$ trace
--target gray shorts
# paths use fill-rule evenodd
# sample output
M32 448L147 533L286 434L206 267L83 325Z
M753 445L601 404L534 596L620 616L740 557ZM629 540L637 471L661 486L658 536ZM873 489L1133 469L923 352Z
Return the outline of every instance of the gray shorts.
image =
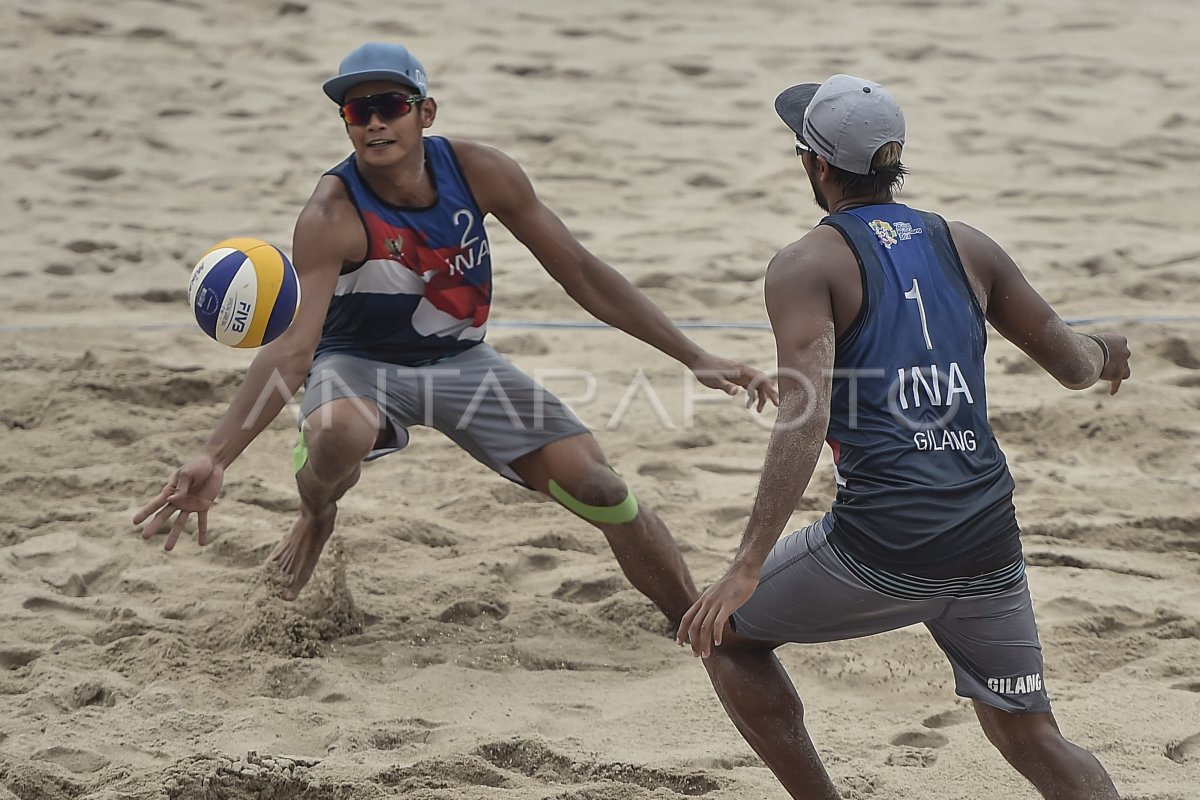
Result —
M497 353L489 344L482 343L430 366L407 367L339 353L321 357L312 365L301 404L302 427L311 428L322 425L321 407L335 399L361 397L376 403L389 422L387 440L367 456L368 461L405 448L409 441L409 427L421 424L441 431L480 462L512 481L524 483L509 466L513 461L559 439L591 432L559 399Z
M950 661L955 677L957 694L1009 712L1043 712L1051 708L1043 679L1043 660L1028 585L1023 576L1013 588L981 597L942 597L920 600L897 599L869 587L849 571L828 540L829 524L827 517L779 541L765 562L755 594L733 615L733 630L746 637L771 642L819 643L862 637L922 622Z

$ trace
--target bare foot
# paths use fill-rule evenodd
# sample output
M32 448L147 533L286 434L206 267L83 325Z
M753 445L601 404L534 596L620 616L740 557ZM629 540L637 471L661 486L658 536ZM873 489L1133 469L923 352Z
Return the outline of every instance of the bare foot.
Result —
M279 594L283 600L294 600L310 580L325 545L333 532L336 515L336 505L329 512L318 515L311 515L303 511L288 534L278 543L268 558L268 562L276 564L284 573L291 576L291 583Z

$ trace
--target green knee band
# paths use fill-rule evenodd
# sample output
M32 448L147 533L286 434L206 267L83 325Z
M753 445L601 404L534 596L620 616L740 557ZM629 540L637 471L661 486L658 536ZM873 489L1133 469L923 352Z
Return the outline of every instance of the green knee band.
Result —
M303 428L299 432L298 440L292 451L292 457L294 470L294 474L299 472L307 462L308 458L308 453L305 435Z
M635 496L627 486L625 499L618 504L610 506L595 506L586 504L574 498L555 481L551 479L548 486L550 495L562 505L579 516L592 522L604 524L624 524L632 521L638 516L638 506Z

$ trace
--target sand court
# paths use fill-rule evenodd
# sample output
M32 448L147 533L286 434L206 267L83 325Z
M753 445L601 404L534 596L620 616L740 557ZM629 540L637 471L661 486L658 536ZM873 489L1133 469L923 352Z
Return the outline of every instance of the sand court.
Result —
M259 567L299 509L290 468L295 419L286 410L231 468L204 550L188 535L171 555L139 539L128 519L216 424L252 356L216 345L190 323L185 284L193 261L218 240L245 234L289 248L293 219L322 172L344 158L349 146L320 84L353 46L370 39L404 42L424 59L440 109L433 133L477 139L513 154L571 229L679 321L748 323L688 332L705 347L768 369L775 361L761 296L767 259L820 219L788 132L770 106L781 87L844 70L882 82L905 104L911 174L900 200L975 224L1006 246L1059 312L1129 336L1135 375L1113 399L1100 388L1069 394L994 333L988 355L990 417L1013 471L1051 698L1065 733L1101 758L1125 798L1191 800L1200 786L1200 235L1200 90L1191 76L1200 37L1190 2L878 2L803 7L783 2L445 2L391 8L364 2L12 2L0 11L0 242L0 424L0 798L377 798L559 800L786 797L725 716L698 662L671 644L664 619L625 580L599 534L555 504L492 475L433 430L415 429L409 450L371 465L342 506L338 534L301 599L285 604ZM509 234L493 222L495 348L568 399L632 487L667 521L700 585L724 571L747 519L769 433L733 399L707 398L668 358L615 331L528 324L589 319ZM1036 795L986 742L968 705L954 696L950 667L922 629L837 644L786 648L780 654L807 705L807 724L844 798L1025 800ZM816 520L835 493L827 453L792 527Z

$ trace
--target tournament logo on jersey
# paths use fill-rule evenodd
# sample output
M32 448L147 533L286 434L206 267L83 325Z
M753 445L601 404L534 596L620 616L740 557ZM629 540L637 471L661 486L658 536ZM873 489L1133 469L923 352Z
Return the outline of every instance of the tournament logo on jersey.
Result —
M388 251L394 258L399 259L401 258L403 251L404 243L402 238L398 237L386 238L383 240Z
M868 223L885 249L889 249L899 242L911 240L913 236L924 233L923 228L915 227L908 222L900 221L893 224L878 219Z
M899 241L896 231L890 223L877 219L870 222L869 225L885 249L889 249Z

